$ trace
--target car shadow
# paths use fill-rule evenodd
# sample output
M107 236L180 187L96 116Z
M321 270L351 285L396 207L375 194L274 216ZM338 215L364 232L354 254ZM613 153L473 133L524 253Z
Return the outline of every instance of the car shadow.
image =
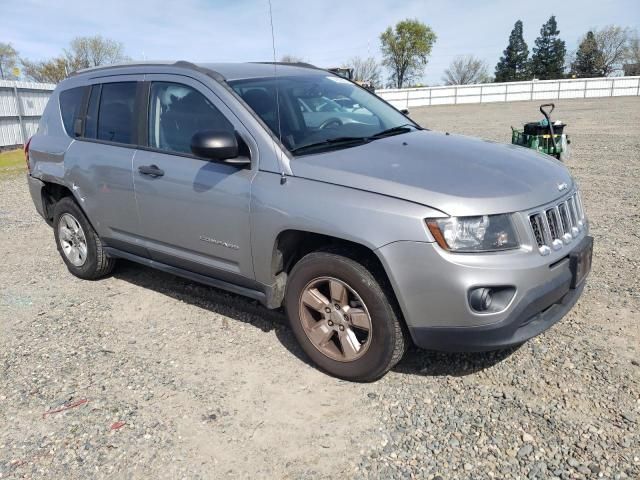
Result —
M442 352L420 349L412 346L406 353L401 361L394 367L393 371L398 373L428 376L451 376L460 377L474 374L489 368L505 360L521 347L517 346L507 349L485 352L459 353Z
M195 282L126 260L119 260L113 273L113 277L143 288L148 289L186 303L233 319L267 332L275 331L276 338L288 351L302 362L315 367L300 347L290 327L283 309L271 310L264 307L258 301L236 294ZM391 370L397 373L430 376L466 376L491 367L509 357L518 347L506 350L478 353L447 353L424 350L412 346L406 353L401 361Z
M174 299L238 321L261 330L266 333L274 331L279 341L285 348L302 361L310 365L313 365L299 346L291 329L283 309L272 310L265 307L257 301L237 294L198 283L184 278L123 259L119 259L112 276L118 279L143 288L151 290Z

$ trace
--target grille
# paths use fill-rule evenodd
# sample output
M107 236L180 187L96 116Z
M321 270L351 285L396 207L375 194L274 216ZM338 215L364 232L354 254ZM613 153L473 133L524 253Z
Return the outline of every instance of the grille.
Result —
M570 232L572 225L568 214L567 201L558 205L558 209L560 216L562 227L563 232Z
M530 219L531 225L536 241L537 245L540 247L545 245L546 240L544 236L544 227L542 215L538 213L537 214L531 215Z
M547 256L552 250L558 250L578 236L585 226L585 217L579 192L575 192L574 194L560 202L544 210L529 214L529 220L532 232L540 253Z
M556 208L554 208L547 210L546 213L547 220L550 232L550 240L556 239L561 237L562 233L561 227L558 214Z

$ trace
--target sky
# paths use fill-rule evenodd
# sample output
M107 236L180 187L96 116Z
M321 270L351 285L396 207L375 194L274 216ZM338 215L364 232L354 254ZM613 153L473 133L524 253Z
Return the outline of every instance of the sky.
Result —
M321 67L340 66L355 56L373 56L380 59L379 35L388 27L405 18L415 18L429 25L438 36L423 77L423 83L433 85L441 83L444 70L457 55L471 54L487 61L491 74L507 43L509 34L516 20L524 21L525 39L531 51L541 26L552 14L556 15L561 38L566 41L568 50L576 49L580 38L587 30L613 24L640 29L640 0L561 0L540 2L505 0L470 1L390 0L272 0L276 58L289 53ZM73 37L99 34L122 42L127 55L135 60L187 60L195 62L236 61L268 61L273 59L268 0L4 0L0 0L0 16L3 20L0 32L0 42L10 42L21 56L33 60L42 60L60 54Z

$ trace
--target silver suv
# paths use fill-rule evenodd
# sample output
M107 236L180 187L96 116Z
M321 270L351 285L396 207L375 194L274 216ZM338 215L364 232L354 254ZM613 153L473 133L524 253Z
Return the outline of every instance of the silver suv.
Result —
M317 365L333 375L350 380L371 381L382 376L399 361L410 343L424 348L455 351L490 350L520 344L559 321L580 297L591 263L592 241L577 185L561 162L527 149L426 130L376 96L348 80L309 65L243 64L174 63L114 66L83 71L60 83L48 102L37 133L26 146L31 196L39 213L53 228L58 249L71 274L89 280L108 275L119 257L259 300L269 309L284 307L300 346Z

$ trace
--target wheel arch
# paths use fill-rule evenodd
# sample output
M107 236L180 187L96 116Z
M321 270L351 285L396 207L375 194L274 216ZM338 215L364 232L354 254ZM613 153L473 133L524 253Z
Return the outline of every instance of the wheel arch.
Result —
M41 189L42 203L46 222L51 226L53 225L55 205L63 198L68 197L72 197L78 203L71 190L66 186L62 184L53 182L43 181L44 187Z
M55 205L64 198L68 197L72 198L80 210L82 211L90 225L95 229L92 221L83 205L71 188L61 183L47 181L43 181L44 186L41 191L43 208L45 213L45 221L51 226L53 226Z
M362 243L326 234L306 230L294 229L287 229L282 231L275 237L271 262L271 274L274 279L283 275L288 275L295 264L307 254L317 251L327 251L342 255L360 263L371 271L386 292L391 296L390 300L397 309L400 319L404 324L404 318L401 312L395 291L383 263L374 249Z

